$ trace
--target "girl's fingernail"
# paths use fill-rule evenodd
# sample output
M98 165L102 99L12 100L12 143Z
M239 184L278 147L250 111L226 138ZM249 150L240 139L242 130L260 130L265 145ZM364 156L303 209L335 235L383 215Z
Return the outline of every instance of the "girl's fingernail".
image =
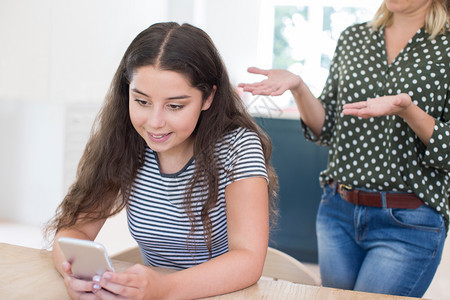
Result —
M106 279L110 279L111 277L112 276L108 273L106 273L102 276Z
M101 278L102 277L98 275L94 275L96 276L93 276L92 280L96 282L100 282Z

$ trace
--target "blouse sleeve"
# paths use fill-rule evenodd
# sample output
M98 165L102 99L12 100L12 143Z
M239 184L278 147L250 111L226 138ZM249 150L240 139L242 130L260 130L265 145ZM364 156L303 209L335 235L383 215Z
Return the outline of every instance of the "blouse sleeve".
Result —
M435 118L435 124L433 133L428 145L425 150L422 158L424 165L446 172L450 172L450 72L448 71L450 66L450 47L448 42L450 36L448 32L445 36L441 36L444 41L442 44L443 49L438 51L444 54L440 57L442 65L439 71L443 85L444 92L442 95L445 99L443 107L439 107L435 110L441 111L440 117Z
M447 96L447 102L445 108L444 106L443 120L435 120L435 124L433 133L428 145L425 150L423 158L423 163L427 166L446 171L446 172L450 172L450 98ZM450 93L446 94L449 96Z

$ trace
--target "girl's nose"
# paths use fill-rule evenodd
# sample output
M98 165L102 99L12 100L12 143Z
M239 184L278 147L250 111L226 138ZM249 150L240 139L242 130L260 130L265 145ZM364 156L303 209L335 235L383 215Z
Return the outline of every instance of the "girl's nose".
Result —
M164 110L161 108L154 107L149 114L147 122L151 128L160 128L164 127L165 123Z

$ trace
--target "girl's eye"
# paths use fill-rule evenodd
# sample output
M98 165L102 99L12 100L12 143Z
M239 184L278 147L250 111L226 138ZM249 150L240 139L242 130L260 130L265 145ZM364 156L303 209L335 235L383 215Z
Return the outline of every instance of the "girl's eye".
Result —
M174 104L169 104L168 106L170 110L178 110L184 107L182 106L184 105Z
M144 100L136 99L134 100L140 105L144 106L148 104L148 102Z

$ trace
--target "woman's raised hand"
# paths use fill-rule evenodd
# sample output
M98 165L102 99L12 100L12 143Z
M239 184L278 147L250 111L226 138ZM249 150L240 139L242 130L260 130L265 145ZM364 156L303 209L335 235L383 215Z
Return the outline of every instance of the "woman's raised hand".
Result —
M291 90L296 88L301 85L302 79L298 76L286 70L280 69L274 69L266 70L254 67L250 67L248 70L249 73L263 75L268 78L256 83L241 83L237 86L242 87L245 92L249 92L255 95L263 95L278 96L283 94L287 90Z

